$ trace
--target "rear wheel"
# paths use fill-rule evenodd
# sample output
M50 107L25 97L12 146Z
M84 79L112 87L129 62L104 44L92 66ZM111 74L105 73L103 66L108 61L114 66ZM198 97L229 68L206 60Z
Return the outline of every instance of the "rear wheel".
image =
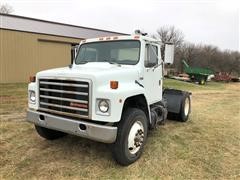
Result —
M139 159L143 151L143 148L147 138L147 119L145 114L142 110L134 108L129 108L124 112L123 117L120 122L118 128L118 132L116 141L113 145L112 143L112 148L113 156L118 163L126 166L134 162Z
M58 131L42 127L41 127L37 125L35 125L35 128L38 134L42 137L48 140L52 140L60 138L66 135L67 134L59 131Z
M190 112L191 112L191 100L190 95L186 93L183 97L182 103L181 104L180 113L178 115L178 119L183 122L186 122L188 120Z

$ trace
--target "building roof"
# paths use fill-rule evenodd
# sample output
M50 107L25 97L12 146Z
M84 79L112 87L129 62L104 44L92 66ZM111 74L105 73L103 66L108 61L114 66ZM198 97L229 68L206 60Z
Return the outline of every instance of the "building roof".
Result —
M49 21L38 19L20 16L16 15L4 14L0 14L0 29L6 29L20 31L36 33L44 34L61 36L75 38L85 38L83 39L105 36L124 35L128 34L117 32L104 30L86 27L67 24L56 22Z

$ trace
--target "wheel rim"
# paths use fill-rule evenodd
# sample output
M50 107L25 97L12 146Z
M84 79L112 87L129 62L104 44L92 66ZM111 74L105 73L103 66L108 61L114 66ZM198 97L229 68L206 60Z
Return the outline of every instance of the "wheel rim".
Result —
M144 129L143 125L140 121L136 121L132 126L129 133L128 140L128 147L130 154L133 154L137 153L140 149L143 143L144 137Z
M186 117L188 115L190 106L189 99L190 98L186 98L185 101L184 112Z

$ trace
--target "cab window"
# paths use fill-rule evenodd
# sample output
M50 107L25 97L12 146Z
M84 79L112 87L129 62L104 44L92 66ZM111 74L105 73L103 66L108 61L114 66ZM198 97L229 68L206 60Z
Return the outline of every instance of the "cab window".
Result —
M152 45L148 44L147 44L145 48L145 62L144 60L145 67L152 67L158 64L158 50L157 46Z

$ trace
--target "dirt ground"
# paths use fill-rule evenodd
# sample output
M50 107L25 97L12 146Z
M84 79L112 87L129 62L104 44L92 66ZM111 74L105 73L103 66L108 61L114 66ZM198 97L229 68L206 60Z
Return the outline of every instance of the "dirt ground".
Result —
M119 166L112 158L109 150L108 145L69 135L61 139L50 141L45 140L38 136L32 124L27 123L25 118L27 106L27 84L0 84L0 179L91 179L182 179L240 179L240 83L234 83L223 84L217 83L209 83L204 86L170 80L166 80L165 86L188 90L192 92L192 111L189 122L183 123L172 121L167 121L166 125L162 126L150 133L148 139L143 155L137 162L130 166L126 167Z

